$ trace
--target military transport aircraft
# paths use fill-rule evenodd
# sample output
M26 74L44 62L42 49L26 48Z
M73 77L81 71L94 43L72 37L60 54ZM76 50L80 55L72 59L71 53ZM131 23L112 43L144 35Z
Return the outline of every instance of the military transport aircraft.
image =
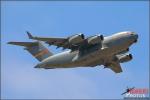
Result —
M124 32L121 32L105 37L102 35L96 35L88 37L85 37L85 35L81 33L70 36L66 38L55 38L49 37L51 38L45 37L47 38L41 37L36 37L31 35L31 33L27 32L29 38L37 41L32 42L8 42L8 44L18 45L20 46L24 46L26 50L32 54L36 59L40 61L41 62L34 67L37 68L51 69L58 68L65 68L84 67L93 67L99 65L104 65L104 68L109 68L116 73L118 73L122 72L122 67L121 69L120 63L123 63L131 60L132 59L132 55L127 53L129 51L129 47L134 43L137 42L138 36L135 32L127 31ZM43 41L48 44L63 48L64 49L71 49L60 53L56 54L51 53L46 47L45 48L41 41Z

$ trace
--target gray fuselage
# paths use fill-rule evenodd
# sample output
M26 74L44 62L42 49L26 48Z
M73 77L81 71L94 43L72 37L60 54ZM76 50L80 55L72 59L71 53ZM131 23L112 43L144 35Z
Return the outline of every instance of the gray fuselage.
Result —
M133 32L127 31L128 32L123 32L117 33L113 35L105 37L101 44L101 48L99 44L89 48L83 51L82 54L81 54L79 50L72 51L68 50L69 51L64 51L64 52L53 55L45 59L35 67L38 68L45 68L49 69L54 68L64 68L81 67L93 67L93 66L105 64L105 62L109 60L113 55L118 54L127 50L131 44L132 44L137 40L138 36L138 35Z

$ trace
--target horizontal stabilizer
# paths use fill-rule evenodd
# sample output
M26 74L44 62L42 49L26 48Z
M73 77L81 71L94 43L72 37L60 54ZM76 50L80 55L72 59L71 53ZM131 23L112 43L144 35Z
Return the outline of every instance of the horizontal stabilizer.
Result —
M38 44L38 42L8 42L8 44L16 45L29 47L30 46L34 46Z
M25 51L26 50L32 54L37 60L41 61L53 55L52 52L49 51L41 42L37 41L38 42L8 42L8 44L16 45L20 46L24 46L25 47Z

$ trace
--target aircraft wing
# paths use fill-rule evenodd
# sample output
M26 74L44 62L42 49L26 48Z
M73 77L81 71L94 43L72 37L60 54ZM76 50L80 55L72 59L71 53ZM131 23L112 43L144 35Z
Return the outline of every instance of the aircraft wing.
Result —
M64 49L69 49L73 50L71 51L76 50L80 48L80 50L83 49L85 49L86 46L87 48L93 45L97 44L101 43L99 44L103 43L101 42L104 38L103 35L97 35L89 37L85 39L84 33L83 35L82 33L67 37L68 38L53 38L49 37L51 38L40 37L32 36L28 31L27 33L29 38L35 40L43 41L48 44L51 45L57 46L57 48L62 47ZM95 39L96 39L100 40L98 42L96 41L95 43Z
M48 44L50 45L54 45L58 47L56 48L62 47L64 49L69 48L67 49L72 49L72 48L67 41L67 38L52 38L38 37L33 37L28 31L27 33L30 39L39 40L39 41L43 41Z
M47 38L39 37L35 37L32 39L43 41L50 45L54 45L59 47L63 47L66 48L68 46L64 45L66 41L66 39L64 38Z
M107 67L108 68L109 68L116 73L118 73L122 72L122 70L121 66L119 62L112 61L112 63L111 61Z

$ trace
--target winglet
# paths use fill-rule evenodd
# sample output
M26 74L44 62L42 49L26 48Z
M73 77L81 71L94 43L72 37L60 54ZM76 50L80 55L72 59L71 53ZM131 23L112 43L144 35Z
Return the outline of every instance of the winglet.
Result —
M27 31L27 36L28 34L29 39L33 39L34 38L31 34L31 33Z

